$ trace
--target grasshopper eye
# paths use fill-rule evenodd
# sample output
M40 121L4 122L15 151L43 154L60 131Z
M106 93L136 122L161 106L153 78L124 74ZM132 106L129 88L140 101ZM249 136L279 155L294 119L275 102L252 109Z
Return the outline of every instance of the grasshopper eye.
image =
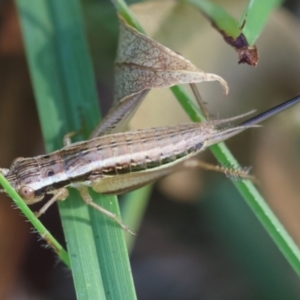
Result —
M50 177L54 175L54 171L51 169L50 168L47 172L47 176Z
M34 190L32 188L25 186L24 186L20 188L18 192L21 197L25 200L30 200L34 198L35 194Z

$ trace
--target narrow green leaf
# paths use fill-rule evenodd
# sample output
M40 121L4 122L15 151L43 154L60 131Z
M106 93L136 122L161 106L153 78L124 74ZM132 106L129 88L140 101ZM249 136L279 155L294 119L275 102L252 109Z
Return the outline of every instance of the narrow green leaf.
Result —
M136 29L142 33L145 33L144 30L137 20L134 15L128 7L125 1L123 0L111 0L112 2L115 6L117 10L123 17L129 25Z
M265 25L272 10L278 6L284 1L280 0L267 0L263 1L259 0L249 0L248 4L245 9L239 22L224 10L221 6L213 4L211 1L205 0L180 0L192 5L198 9L211 21L213 26L217 29L227 43L233 47L234 47L238 54L239 58L239 63L246 63L250 65L256 66L259 58L257 49L254 44L261 33Z
M235 39L240 35L241 31L239 26L238 25L238 21L234 18L224 9L220 6L213 4L213 2L206 0L184 0L183 2L189 3L197 8L213 22L217 28L223 31L226 35L231 37Z
M249 46L253 46L263 29L270 15L271 11L282 4L283 0L267 0L263 1L259 0L249 0L247 5L244 10L239 21L234 18L228 13L220 6L215 4L211 1L207 0L181 0L194 6L203 12L215 25L218 30L220 30L225 37L230 37L234 39L238 38L240 34L244 34Z
M253 46L256 41L261 33L267 21L272 10L279 6L283 3L283 0L267 0L263 1L259 0L249 0L248 4L245 9L241 17L238 27L243 28L242 32L245 36L249 44Z
M44 139L47 151L52 151L62 147L62 139L65 134L74 130L83 133L81 137L86 138L100 118L94 77L85 38L79 0L62 1L58 0L16 0L24 37L25 46ZM118 225L95 210L86 206L75 190L71 190L68 199L59 205L62 222L70 258L72 273L78 299L136 299L135 293L123 231ZM113 213L119 213L116 197L107 197L101 198L93 193L93 199L99 204L107 207Z
M17 206L34 227L40 235L54 251L65 264L70 268L70 263L68 254L59 243L52 235L44 226L40 221L21 198L15 190L9 183L4 176L0 172L0 183L7 193L13 200Z
M138 229L140 226L147 206L149 201L150 194L152 189L152 185L148 185L144 187L129 193L125 195L124 199L122 199L121 211L124 223L130 228L137 234ZM135 237L131 235L126 235L125 237L128 250L129 254L134 246Z

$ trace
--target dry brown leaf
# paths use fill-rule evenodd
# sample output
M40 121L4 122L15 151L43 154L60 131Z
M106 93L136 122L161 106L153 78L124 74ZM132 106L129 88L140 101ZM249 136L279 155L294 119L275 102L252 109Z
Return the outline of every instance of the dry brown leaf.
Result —
M119 17L120 23L120 27L119 42L115 70L115 105L110 111L108 115L96 128L90 137L95 137L101 135L120 131L129 121L143 100L147 93L153 88L164 88L179 84L184 84L201 82L206 81L219 81L225 90L226 95L228 92L228 86L225 80L218 75L206 73L197 68L188 60L134 29L127 24L123 18Z
M164 88L179 84L196 83L206 81L216 81L220 82L224 89L226 94L228 93L228 86L225 80L219 76L214 74L206 73L199 69L181 55L176 53L134 29L127 24L123 18L119 17L120 23L120 30L119 41L115 71L115 101L124 100L130 96L152 88Z

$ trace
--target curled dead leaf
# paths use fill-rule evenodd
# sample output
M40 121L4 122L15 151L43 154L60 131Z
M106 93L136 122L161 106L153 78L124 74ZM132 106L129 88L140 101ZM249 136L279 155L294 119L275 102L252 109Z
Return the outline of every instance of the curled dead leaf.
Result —
M178 54L141 33L128 25L123 18L119 17L120 23L120 29L119 42L116 61L115 72L115 101L123 101L129 97L140 92L154 88L164 88L179 84L183 84L196 83L206 81L216 81L220 82L224 89L226 94L228 93L228 86L225 80L221 77L217 75L203 72L182 56Z
M110 110L108 118L104 118L102 122L97 126L90 137L91 138L105 134L121 131L129 121L149 91L153 88L164 88L179 84L187 84L208 81L216 81L220 82L224 89L226 94L228 94L228 86L225 80L217 75L203 72L182 56L167 48L150 38L139 32L127 24L123 18L119 16L120 26L119 42L115 67L115 106Z

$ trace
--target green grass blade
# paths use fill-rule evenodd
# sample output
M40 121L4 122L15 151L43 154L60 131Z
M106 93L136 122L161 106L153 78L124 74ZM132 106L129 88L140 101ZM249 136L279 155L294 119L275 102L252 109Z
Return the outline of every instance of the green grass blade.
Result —
M228 36L230 36L235 39L236 38L240 35L241 31L237 20L230 15L230 14L226 12L226 10L219 6L214 4L210 1L204 0L184 0L182 1L192 5L198 9L211 20L215 24L217 28L221 29Z
M15 190L8 182L4 176L0 172L0 183L7 193L13 200L17 206L34 227L40 235L48 244L54 251L63 262L70 268L70 263L68 254L55 238L51 234L34 214L26 204L21 198Z
M300 276L300 253L299 248L276 216L270 208L262 196L253 184L248 180L239 181L235 180L232 180L233 183L257 217L263 225L273 240L294 269L296 273ZM211 149L212 153L216 156L220 164L225 165L229 163L234 166L239 165L224 143L212 146Z
M249 180L244 180L239 182L233 181L234 184L237 188L256 216L258 218L281 251L299 276L300 276L300 253L299 249L293 240L269 207L254 185ZM205 121L205 119L198 111L192 103L191 99L182 86L171 87L172 91L181 105L190 117L192 121ZM221 143L210 148L217 160L223 165L229 165L235 167L239 167L238 163L224 143ZM124 3L122 0L122 11L120 12L124 18L129 16L132 18L133 16L128 7L124 9ZM119 5L117 4L116 6L118 10Z
M149 201L150 194L152 189L152 185L148 185L144 187L134 191L127 194L122 201L121 210L124 223L136 233L138 233L138 229L140 226L147 206ZM128 250L129 254L131 252L135 241L135 237L131 235L126 235L125 237Z
M254 44L262 31L271 11L282 3L282 0L267 0L263 1L257 0L249 0L248 4L243 13L240 22L236 20L221 7L212 3L211 1L205 0L180 0L194 6L202 12L208 18L230 46L234 47L238 54L239 59L239 63L246 63L253 66L257 65L259 58L258 52L256 47Z
M228 13L220 6L215 4L211 1L205 0L181 0L194 6L205 14L216 26L219 30L223 31L224 35L236 39L242 32L246 38L249 45L253 46L259 36L265 25L272 10L280 5L284 1L280 0L267 0L263 1L259 0L249 0L248 4L245 8L239 21L234 18Z
M52 151L61 147L64 134L76 130L83 133L85 139L99 120L99 109L94 77L84 34L80 3L78 0L61 1L57 0L16 0L23 32L26 51L43 134L47 151ZM73 190L69 198L59 205L62 222L70 257L71 267L78 299L136 299L135 293L123 231L120 227L95 210L87 207L80 198L77 192ZM99 199L99 195L93 194L93 199L99 204L107 207L114 213L119 214L118 204L115 197L106 197Z
M271 11L282 4L283 0L269 0L265 1L257 0L249 0L248 4L245 9L241 17L238 27L241 28L243 27L242 32L246 37L249 45L254 45L254 44L261 33L270 15Z
M144 33L146 32L144 30L129 8L124 0L111 0L112 2L115 6L118 12L119 12L129 25L138 30L139 32Z

